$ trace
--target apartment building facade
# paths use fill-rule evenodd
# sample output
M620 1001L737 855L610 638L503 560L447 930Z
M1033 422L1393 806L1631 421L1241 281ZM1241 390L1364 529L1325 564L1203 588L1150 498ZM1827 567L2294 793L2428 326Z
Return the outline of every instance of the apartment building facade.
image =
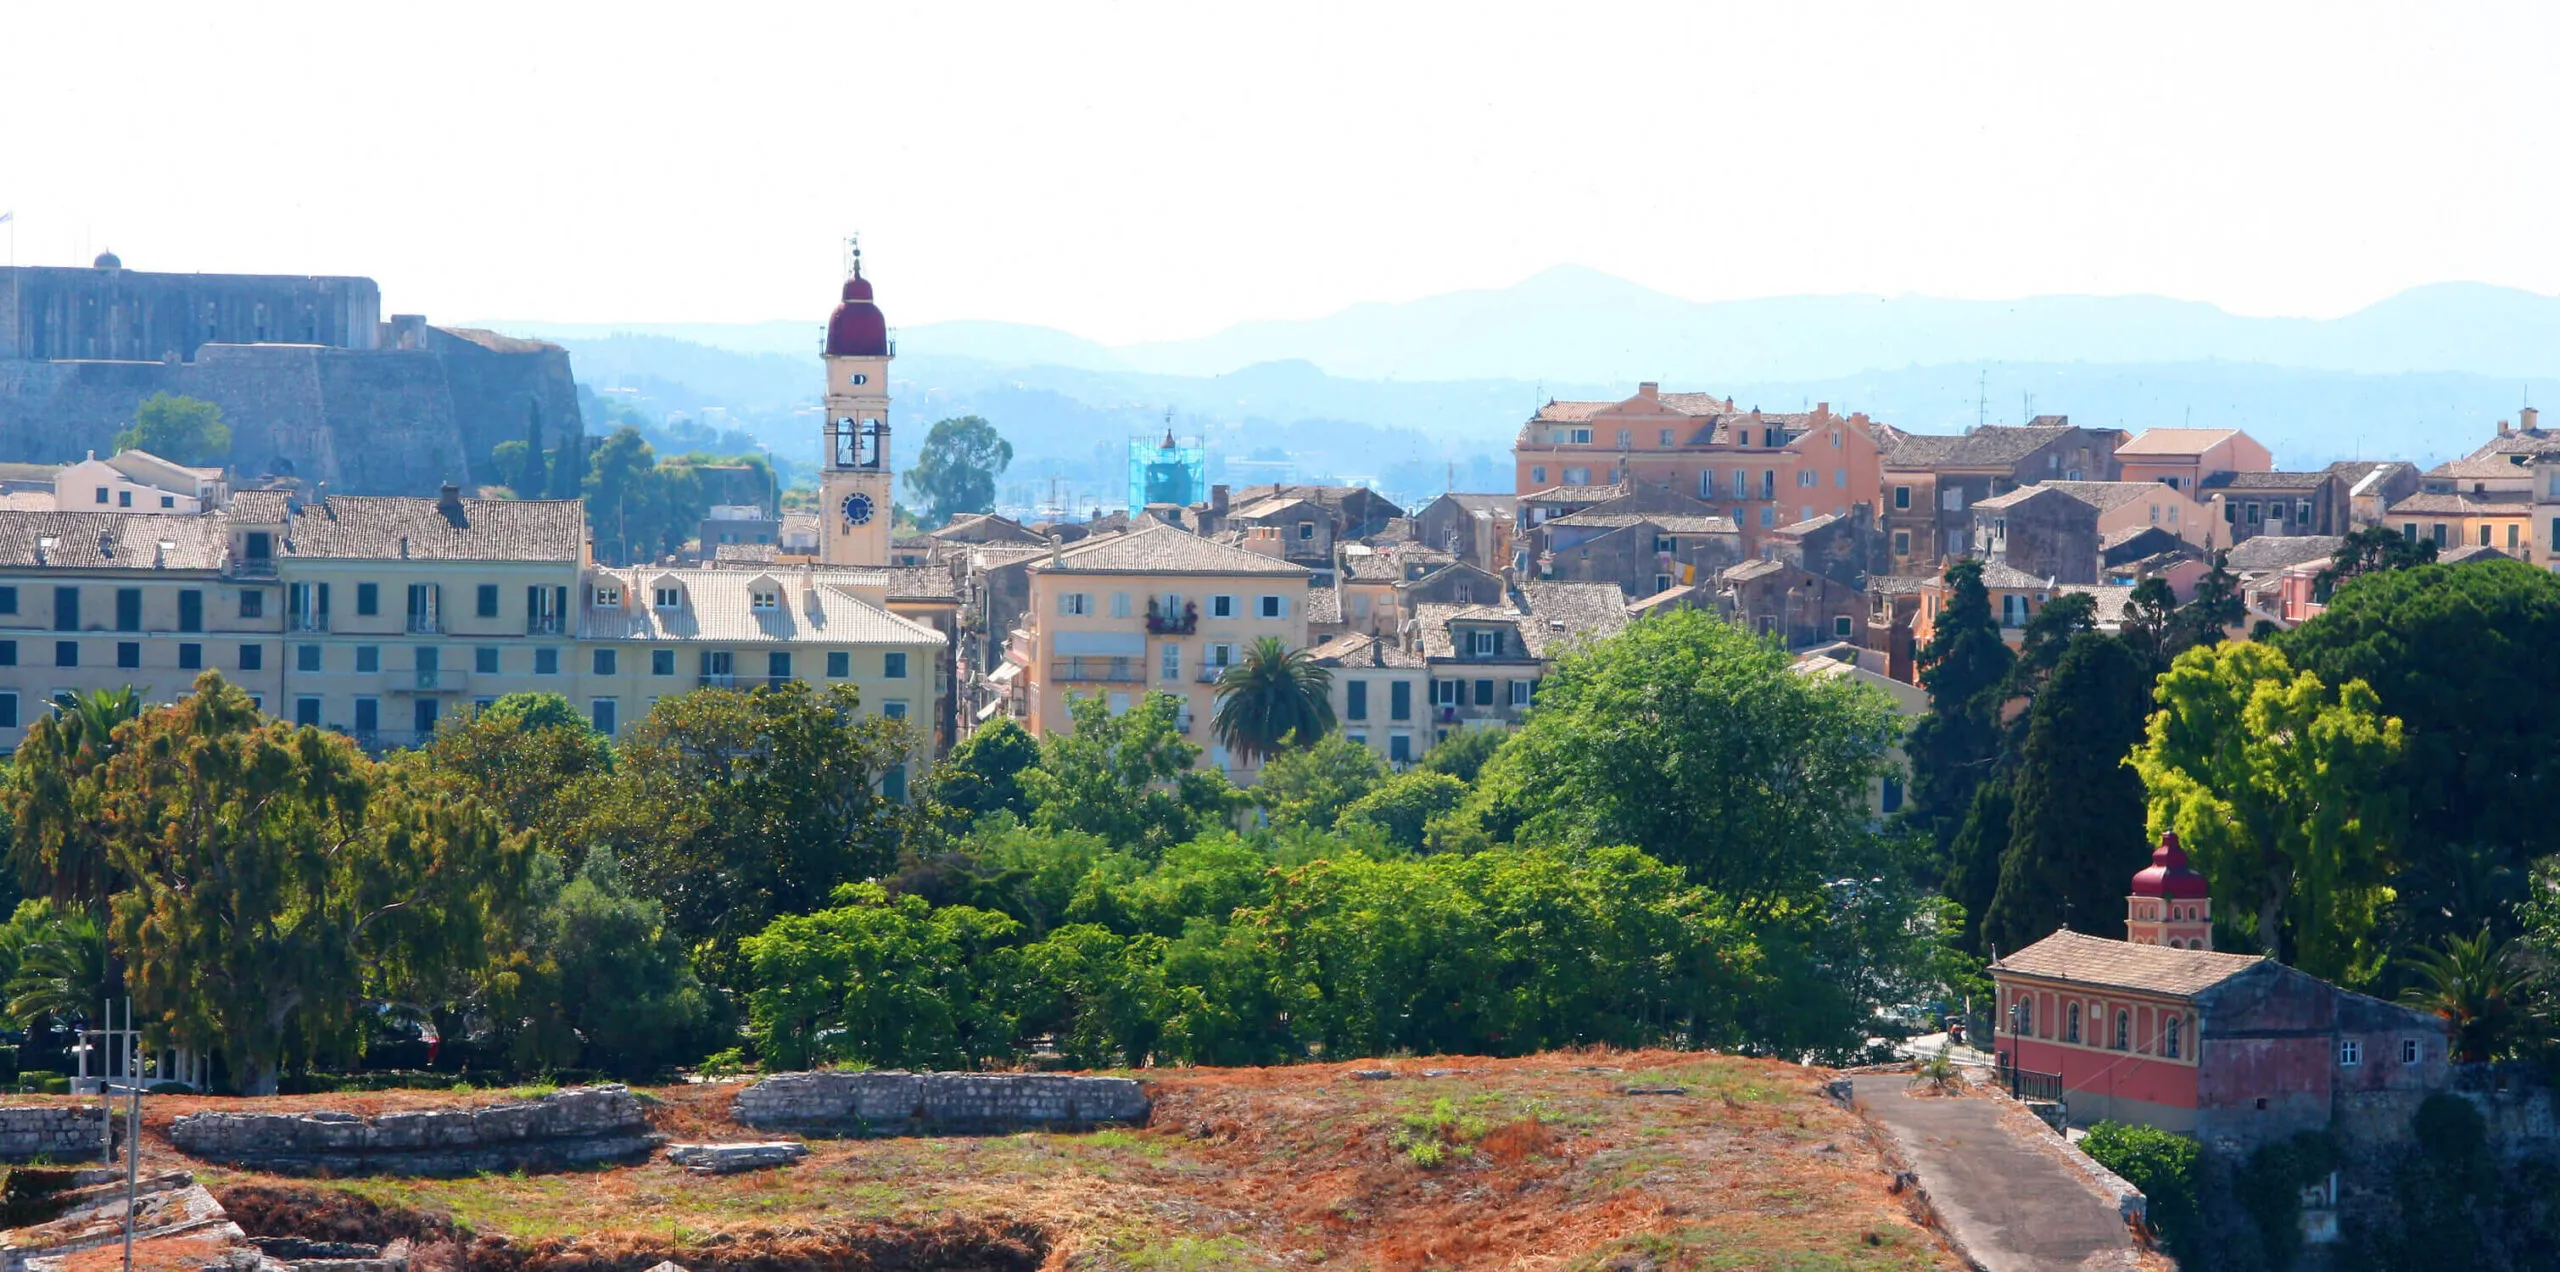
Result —
M1730 517L1751 553L1765 532L1820 515L1846 513L1856 504L1876 505L1881 447L1897 434L1860 413L1836 415L1825 402L1802 414L1737 410L1732 399L1705 394L1661 393L1657 383L1645 382L1634 396L1616 402L1550 401L1522 426L1514 445L1516 492L1523 497L1557 488L1600 485L1661 486L1686 493Z
M1425 660L1390 640L1356 632L1319 646L1314 660L1332 675L1331 700L1339 729L1348 740L1365 746L1398 769L1410 764L1427 751L1435 736L1429 695L1431 682Z
M1211 735L1217 680L1262 637L1278 637L1289 649L1307 648L1309 568L1284 559L1279 534L1267 529L1247 537L1244 545L1220 543L1162 523L1144 522L1131 532L1058 547L1025 567L1028 599L1005 651L1006 664L992 672L1014 716L1037 737L1072 732L1071 699L1101 695L1116 713L1150 692L1168 692L1183 701L1180 719L1187 737L1204 748L1203 761L1246 781L1251 771Z
M133 686L151 701L175 700L207 669L244 688L265 712L292 723L346 732L373 750L419 744L442 723L514 691L558 692L608 735L623 732L659 698L709 683L766 684L778 669L815 684L847 679L863 686L868 711L905 696L919 715L938 711L942 633L886 611L886 572L870 571L871 587L799 570L796 575L830 584L829 624L812 625L755 603L750 580L762 577L775 597L791 590L774 578L720 570L669 572L698 582L652 627L594 623L600 601L628 604L645 594L632 575L590 566L578 502L463 499L450 485L436 499L334 496L295 506L280 491L239 492L225 509L200 515L0 512L0 746L14 747L35 714L57 692ZM692 600L733 593L746 622L700 627ZM877 674L903 659L909 677ZM703 672L714 664L753 672Z
M1881 457L1883 491L1876 505L1887 542L1888 574L1929 574L1972 551L1974 504L2047 481L2112 482L2119 478L2115 452L2125 436L2120 430L2079 428L2062 416L2039 416L2027 426L1983 426L1961 435L1895 434Z

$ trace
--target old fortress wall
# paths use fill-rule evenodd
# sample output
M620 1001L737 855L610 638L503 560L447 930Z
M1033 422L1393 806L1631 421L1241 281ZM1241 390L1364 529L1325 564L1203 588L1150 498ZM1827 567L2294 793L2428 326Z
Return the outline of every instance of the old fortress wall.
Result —
M215 402L234 433L232 467L244 476L287 475L349 493L415 493L451 479L469 485L496 481L488 457L499 442L524 438L533 412L552 441L582 428L567 352L554 345L474 330L433 327L412 314L381 321L378 289L370 279L138 273L105 256L91 269L0 267L0 460L64 463L92 450L105 454L141 399L163 391Z

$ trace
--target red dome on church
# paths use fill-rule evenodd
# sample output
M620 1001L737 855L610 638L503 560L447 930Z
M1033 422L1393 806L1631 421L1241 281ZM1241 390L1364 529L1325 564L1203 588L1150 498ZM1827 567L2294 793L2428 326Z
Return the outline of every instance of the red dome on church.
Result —
M857 273L844 284L841 302L829 320L824 352L828 356L888 356L890 351L885 317L874 303L872 285Z
M2205 899L2209 894L2207 880L2192 868L2174 833L2165 831L2148 867L2133 876L2130 892L2135 895L2180 899Z

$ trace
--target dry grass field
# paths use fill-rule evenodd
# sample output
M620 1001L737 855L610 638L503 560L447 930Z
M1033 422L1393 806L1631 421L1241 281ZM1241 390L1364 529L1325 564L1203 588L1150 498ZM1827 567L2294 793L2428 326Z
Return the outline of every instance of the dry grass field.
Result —
M575 1173L459 1179L293 1179L205 1168L177 1156L161 1135L170 1118L200 1107L242 1108L240 1100L154 1099L146 1123L146 1168L194 1168L252 1234L420 1242L419 1272L636 1272L669 1257L699 1272L805 1272L865 1268L934 1269L1605 1269L1609 1272L1878 1272L1959 1267L1958 1260L1906 1214L1870 1128L1820 1093L1828 1072L1775 1062L1691 1053L1578 1052L1509 1060L1446 1058L1266 1069L1147 1071L1156 1108L1148 1127L1069 1134L819 1141L799 1166L725 1177L696 1177L665 1163ZM677 1139L754 1138L726 1117L732 1085L651 1088L657 1128ZM496 1100L498 1093L397 1092L274 1098L257 1106L367 1111Z

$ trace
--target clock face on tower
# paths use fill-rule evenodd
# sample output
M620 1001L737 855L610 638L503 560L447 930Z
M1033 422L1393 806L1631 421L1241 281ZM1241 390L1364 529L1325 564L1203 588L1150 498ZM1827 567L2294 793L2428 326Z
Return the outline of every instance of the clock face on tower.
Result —
M868 494L856 493L847 496L841 503L843 517L848 524L855 526L865 525L871 521L875 513L874 503Z

